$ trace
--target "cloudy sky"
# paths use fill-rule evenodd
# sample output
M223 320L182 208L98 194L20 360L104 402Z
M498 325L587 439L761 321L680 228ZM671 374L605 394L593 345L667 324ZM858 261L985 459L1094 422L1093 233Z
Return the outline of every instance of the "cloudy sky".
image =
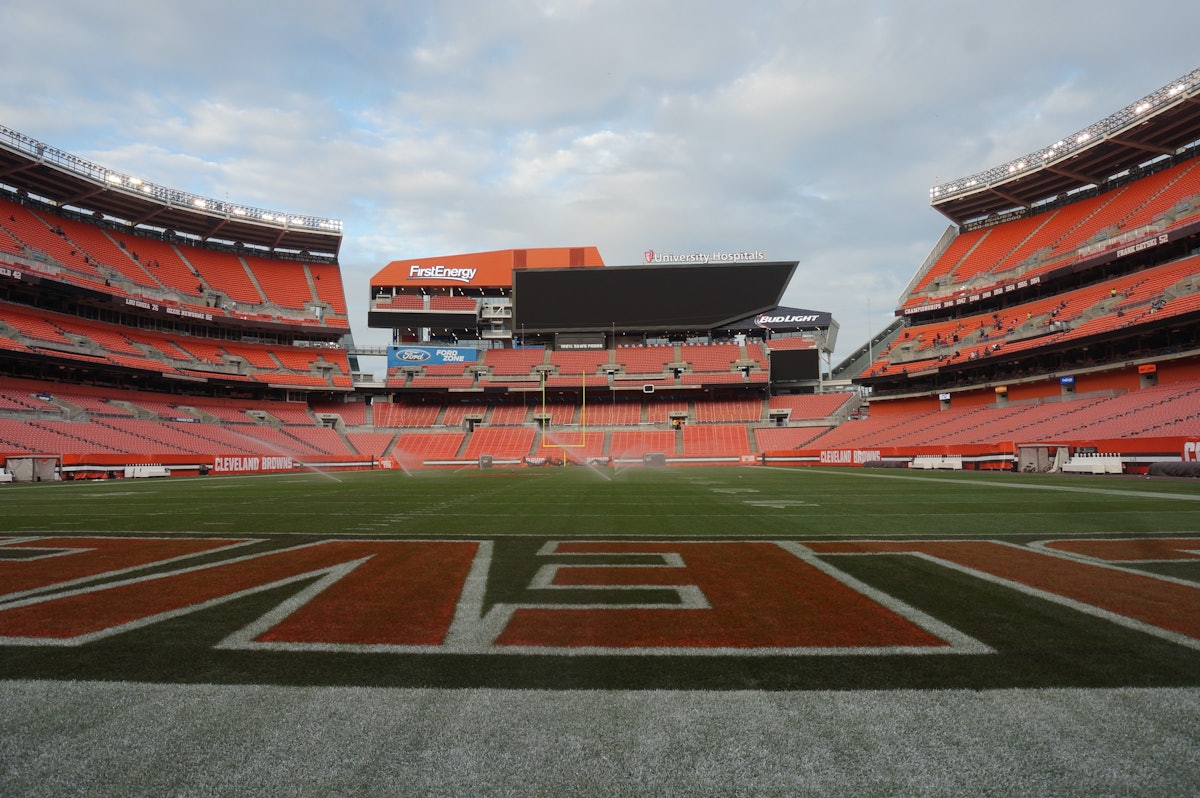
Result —
M822 2L767 0L553 0L369 1L8 0L0 6L0 124L89 160L182 190L274 210L343 219L342 267L357 342L384 344L388 333L365 328L369 278L391 260L505 248L596 245L608 265L639 263L648 248L663 253L760 250L770 259L800 261L786 303L833 313L842 326L838 358L890 319L899 296L948 223L928 203L930 186L995 166L1064 138L1200 66L1200 6L1174 0L980 3L969 0Z

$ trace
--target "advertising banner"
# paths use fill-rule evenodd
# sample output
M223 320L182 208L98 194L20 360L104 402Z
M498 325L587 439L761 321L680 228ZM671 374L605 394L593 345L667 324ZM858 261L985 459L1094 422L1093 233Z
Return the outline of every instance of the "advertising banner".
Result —
M388 352L388 369L403 366L409 366L474 363L478 360L478 349L467 347L414 345L410 346L390 346Z

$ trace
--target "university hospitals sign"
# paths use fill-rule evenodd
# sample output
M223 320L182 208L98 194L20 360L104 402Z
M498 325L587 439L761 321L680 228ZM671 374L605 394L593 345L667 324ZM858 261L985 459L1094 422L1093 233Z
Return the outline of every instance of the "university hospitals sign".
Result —
M757 250L751 251L723 252L714 251L709 253L699 252L682 254L664 253L657 253L653 250L646 250L644 254L644 264L660 264L683 263L695 264L700 263L726 263L760 261L766 261L765 253Z

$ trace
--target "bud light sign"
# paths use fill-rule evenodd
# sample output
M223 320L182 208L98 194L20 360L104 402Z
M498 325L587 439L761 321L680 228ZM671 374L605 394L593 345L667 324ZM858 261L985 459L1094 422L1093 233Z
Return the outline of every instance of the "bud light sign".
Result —
M470 347L436 346L391 346L388 353L388 369L404 366L412 366L475 363L478 358L478 350Z

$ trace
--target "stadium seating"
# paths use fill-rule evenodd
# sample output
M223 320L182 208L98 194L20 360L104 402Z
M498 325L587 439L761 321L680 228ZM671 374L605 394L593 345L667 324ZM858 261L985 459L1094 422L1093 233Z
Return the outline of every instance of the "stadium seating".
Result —
M487 454L499 459L522 459L530 455L534 445L535 431L532 427L485 427L476 427L472 433L461 456L468 461L478 460L481 455Z
M646 420L651 423L668 423L673 415L686 415L690 412L687 401L669 400L660 400L647 403Z
M581 416L585 416L587 424L591 426L635 426L642 421L643 405L639 402L631 402L627 401L616 403L590 401L581 412ZM585 423L582 417L580 423Z
M760 399L732 399L728 400L714 400L696 403L696 421L702 423L707 422L712 423L749 422L763 420L764 416L764 402Z
M558 459L565 461L581 462L589 458L604 456L605 434L601 432L558 431L552 432L548 431L539 436L538 448L535 456Z
M748 429L743 425L683 425L683 455L692 457L711 456L732 457L751 453Z
M534 409L534 407L522 405L502 405L494 408L489 423L496 426L509 425L523 425L531 422L532 413L540 412L540 408Z
M549 356L549 364L555 366L560 375L595 375L599 373L601 366L611 364L612 350L603 349L601 350L574 350L570 351L552 350Z
M339 267L334 264L310 264L305 265L313 279L318 300L332 308L334 316L344 320L348 317L341 272Z
M48 227L53 227L63 231L61 235L79 252L85 253L93 265L107 267L123 276L139 289L160 290L164 287L148 270L140 252L119 245L109 232L93 225L62 217L54 217L47 214L38 214Z
M1081 257L1083 253L1100 251L1124 235L1148 235L1180 223L1173 211L1200 193L1200 159L1194 158L1100 194L1014 220L959 234L915 285L902 307L913 309L932 299L958 295L1017 279L1038 276Z
M661 430L617 430L612 432L609 453L612 458L640 461L646 453L663 453L669 456L677 455L676 432Z
M7 230L0 226L0 260L5 255L21 257L24 255L23 247Z
M499 350L498 349L482 350L483 361L493 375L504 376L528 376L532 374L533 367L544 363L546 356L546 350L539 348Z
M833 428L826 426L815 427L782 427L758 428L753 430L758 452L764 452L778 450L799 449L810 445L823 434Z
M434 404L376 403L372 405L374 427L429 427L434 425L442 409L440 405Z
M622 366L626 374L661 374L665 369L667 364L678 360L674 346L650 346L646 347L624 347L614 350L614 362L618 365Z
M429 310L457 311L458 312L475 312L478 307L478 300L472 297L435 295L430 297L429 302Z
M200 276L203 285L212 289L223 293L236 303L252 306L263 304L265 300L240 257L233 254L195 248L189 248L184 254L185 259Z
M733 363L742 357L741 347L736 344L712 344L710 345L685 345L680 347L680 355L682 360L691 366L692 370L698 372L730 372Z
M89 284L103 283L103 276L92 262L90 257L58 232L55 221L48 222L36 212L24 206L5 199L0 199L0 217L9 236L25 247L29 247L33 254L41 253L71 271L90 278Z
M793 421L805 419L814 420L822 420L829 417L852 401L857 399L857 395L849 392L838 392L834 393L773 396L769 401L769 408L773 410L790 410L790 419Z
M446 405L442 423L448 427L461 427L469 416L485 419L491 409L487 404L472 402L461 402Z
M346 436L352 447L360 454L381 457L389 454L398 436L390 432L349 432Z
M425 460L449 460L455 458L465 439L465 434L460 432L452 433L421 433L407 432L400 435L390 454L418 465Z

